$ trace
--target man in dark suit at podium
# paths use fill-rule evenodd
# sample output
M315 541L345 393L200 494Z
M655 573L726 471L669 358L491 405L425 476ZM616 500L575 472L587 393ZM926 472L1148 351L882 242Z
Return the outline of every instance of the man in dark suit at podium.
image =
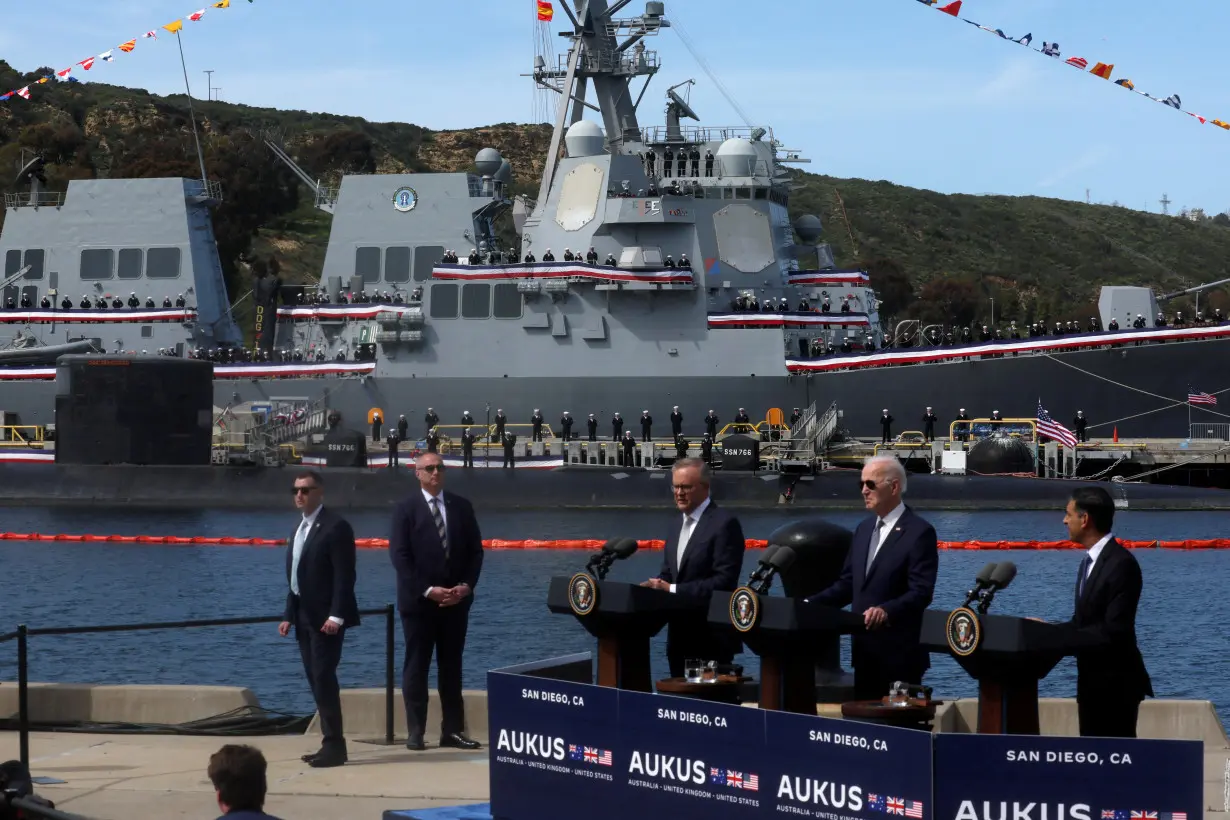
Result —
M425 750L424 736L428 705L428 674L434 650L437 659L438 683L442 715L441 746L477 750L480 744L466 736L462 681L462 662L473 592L481 571L483 552L480 529L469 500L443 490L445 466L439 453L427 453L418 458L415 469L421 488L398 506L393 514L389 553L397 574L397 599L406 642L406 654L403 669L403 694L406 708L408 733L407 749Z
M672 487L676 506L682 516L668 532L664 549L663 564L659 575L644 582L644 586L694 598L699 602L696 612L673 618L668 627L667 654L671 677L683 676L685 659L694 659L729 663L743 647L738 639L711 628L707 620L708 601L714 591L733 591L738 587L745 549L745 540L741 526L735 517L712 502L709 496L711 477L707 466L702 460L685 458L676 461L672 468Z
M902 502L907 482L904 468L895 457L885 456L868 459L862 471L860 488L866 508L875 515L857 526L841 575L829 588L805 600L836 607L851 605L852 611L863 615L866 632L852 636L852 663L854 668L856 695L861 699L878 699L887 695L894 681L919 684L929 665L929 655L919 642L923 613L932 601L938 568L937 536L934 528Z
M1088 550L1080 563L1075 589L1074 615L1068 625L1084 635L1098 639L1097 646L1077 652L1077 700L1080 734L1084 736L1135 738L1140 701L1154 692L1136 640L1135 617L1143 585L1141 569L1134 556L1112 536L1114 504L1109 492L1099 487L1085 487L1074 491L1067 506L1064 521L1071 539Z

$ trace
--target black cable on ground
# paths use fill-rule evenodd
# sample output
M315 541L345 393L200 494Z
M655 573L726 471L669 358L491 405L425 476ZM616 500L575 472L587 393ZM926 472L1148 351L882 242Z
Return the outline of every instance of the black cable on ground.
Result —
M148 734L206 736L262 736L284 734L303 734L310 724L313 716L298 716L254 706L244 706L218 715L179 724L128 723L80 721L66 722L47 722L31 721L31 731L113 734ZM15 717L0 720L0 730L16 731L19 727Z

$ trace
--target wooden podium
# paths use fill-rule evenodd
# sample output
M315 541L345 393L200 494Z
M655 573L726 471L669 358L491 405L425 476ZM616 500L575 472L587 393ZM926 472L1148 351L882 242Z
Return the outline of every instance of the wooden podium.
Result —
M862 616L828 606L806 603L801 599L756 595L758 611L750 628L736 630L734 613L740 591L733 593L715 593L711 600L708 618L711 625L738 631L746 647L759 656L761 661L759 706L763 709L813 715L817 713L816 684L816 664L819 656L818 647L824 637L861 632L865 628Z
M1038 703L1038 684L1062 658L1094 643L1067 627L1013 616L995 615L977 615L978 636L974 648L967 653L955 651L949 640L950 620L956 613L928 609L924 614L921 642L932 653L951 655L964 670L979 683L978 733L1038 735L1040 731ZM967 626L965 636L972 634Z
M548 607L551 612L574 616L588 632L598 640L598 685L649 693L654 691L650 667L649 642L666 624L673 615L701 610L703 605L666 591L620 582L590 580L592 600L585 601L577 594L580 575L551 577L548 593Z

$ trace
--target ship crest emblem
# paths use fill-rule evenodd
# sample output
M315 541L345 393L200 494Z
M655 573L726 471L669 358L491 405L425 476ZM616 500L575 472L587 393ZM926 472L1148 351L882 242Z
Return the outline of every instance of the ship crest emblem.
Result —
M593 578L588 573L578 573L569 580L568 589L568 603L576 615L583 616L590 614L596 608L598 595L596 585Z
M947 619L946 628L946 636L949 647L953 654L959 657L966 657L974 653L980 644L981 636L981 626L976 613L967 607L962 607L952 611Z
M758 596L750 587L740 587L731 595L729 607L731 622L735 629L741 632L748 632L757 625L760 609Z
M395 193L393 197L393 204L396 211L403 212L408 212L414 209L417 204L417 194L413 188L407 186L399 188Z

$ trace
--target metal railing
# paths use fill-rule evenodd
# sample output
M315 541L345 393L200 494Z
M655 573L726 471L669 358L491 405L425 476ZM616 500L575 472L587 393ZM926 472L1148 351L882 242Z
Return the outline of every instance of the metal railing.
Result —
M36 193L5 193L5 207L10 209L24 207L60 207L64 201L64 193L52 191L40 191Z
M45 439L45 427L38 425L0 425L0 446L27 446L31 444L41 444Z
M1193 440L1203 440L1230 441L1230 423L1222 423L1194 423L1190 425L1189 438Z
M284 614L267 616L131 624L66 627L29 628L26 624L19 625L15 631L0 635L0 643L17 640L19 757L23 765L28 768L30 763L29 744L30 724L28 666L28 637L181 629L284 622ZM394 742L394 714L396 609L392 603L384 607L360 610L359 615L384 615L386 621L385 732L384 743L392 746Z

